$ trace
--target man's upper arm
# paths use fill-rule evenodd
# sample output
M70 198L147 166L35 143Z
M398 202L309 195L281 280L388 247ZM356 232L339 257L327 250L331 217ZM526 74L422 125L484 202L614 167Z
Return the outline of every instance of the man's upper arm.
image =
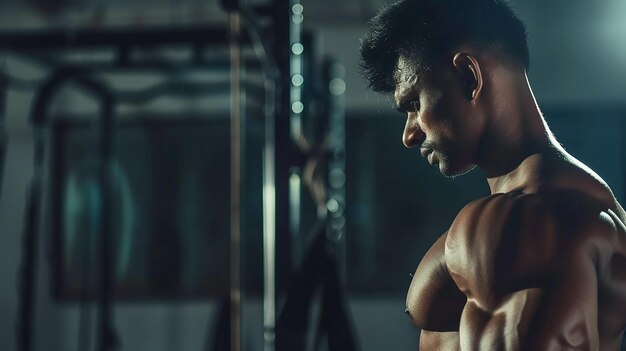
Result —
M598 215L586 207L562 203L555 199L538 196L523 196L506 194L492 197L474 203L463 210L451 228L446 245L446 255L449 272L459 287L468 297L461 322L460 342L468 349L519 350L596 349L598 344L597 315L597 277L595 261L589 243L594 232L602 229L592 219Z
M444 258L444 248L447 234L443 234L431 248L423 258L415 273L407 295L406 306L407 312L415 324L425 330L446 332L451 331L458 331L460 316L466 301L465 295L460 292L447 271Z

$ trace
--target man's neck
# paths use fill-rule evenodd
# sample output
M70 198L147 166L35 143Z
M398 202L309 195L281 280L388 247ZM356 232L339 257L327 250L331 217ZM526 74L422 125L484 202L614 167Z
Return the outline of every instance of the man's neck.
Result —
M528 81L519 79L516 84L506 83L516 88L507 90L501 89L493 97L493 116L483 138L478 166L485 171L492 194L507 192L526 187L535 177L539 177L541 161L548 157L556 156L561 148L550 131L537 105Z
M545 180L544 177L544 168L547 161L554 159L554 152L543 151L527 156L513 171L497 177L486 178L492 194L514 192L514 191L531 192L535 189L539 188Z

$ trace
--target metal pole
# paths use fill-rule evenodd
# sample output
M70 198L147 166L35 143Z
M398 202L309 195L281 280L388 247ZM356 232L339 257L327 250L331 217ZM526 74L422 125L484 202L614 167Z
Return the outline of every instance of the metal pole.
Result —
M33 125L35 143L34 160L34 171L28 192L24 221L24 229L23 231L21 276L22 280L20 286L20 300L17 333L17 350L24 351L29 351L33 349L33 343L32 336L34 335L37 279L37 254L40 213L41 208L40 206L42 183L42 175L44 148L41 126L37 125Z
M61 79L61 74L57 73L38 89L33 99L32 110L29 117L29 123L33 127L34 149L34 169L27 195L22 242L22 262L20 268L20 274L21 280L19 286L20 291L17 322L17 340L16 349L20 351L31 351L33 347L33 337L35 328L37 281L37 250L39 242L39 238L42 185L43 181L42 176L44 164L44 154L43 125L47 118L46 114L53 95Z
M230 327L231 351L241 351L241 300L242 296L241 285L241 256L240 215L241 171L241 137L240 132L241 122L240 87L241 71L241 51L239 42L240 34L240 21L239 14L233 12L230 16L230 31L231 39L230 50L231 108L231 200L230 208L231 212L230 265Z
M275 157L276 143L275 131L276 127L276 114L277 84L280 78L279 71L266 72L265 82L266 98L264 115L265 119L264 144L262 155L263 169L263 246L264 281L263 309L264 323L264 351L274 351L276 335L276 238L277 234L276 227L277 214L276 197L276 161ZM276 66L268 68L275 69Z
M100 275L99 318L98 323L99 335L98 350L103 351L110 351L117 347L117 342L113 324L114 317L112 303L114 292L114 280L112 264L114 233L111 227L112 196L111 192L112 178L111 166L113 151L113 100L108 96L103 98L100 125L100 147L99 180L101 195L101 213L99 226L100 250Z
M276 302L276 264L275 260L276 250L276 195L275 172L275 117L274 113L267 113L265 121L265 142L263 152L263 245L264 253L263 257L264 261L264 338L265 344L264 351L273 351L275 347ZM268 81L267 85L272 85L271 90L274 91L273 82Z
M5 124L6 102L6 96L8 88L8 81L2 76L0 76L0 195L1 193L1 187L3 179L4 172L4 168L7 146L7 138L5 130ZM4 73L5 65L0 66L0 73Z

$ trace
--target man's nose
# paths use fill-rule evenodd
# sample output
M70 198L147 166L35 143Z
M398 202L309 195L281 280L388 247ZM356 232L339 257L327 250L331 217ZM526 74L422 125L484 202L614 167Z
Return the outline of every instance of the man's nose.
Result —
M408 115L405 126L402 139L404 145L408 148L412 148L418 146L422 144L425 138L425 134L421 129L417 121L417 117L412 113Z

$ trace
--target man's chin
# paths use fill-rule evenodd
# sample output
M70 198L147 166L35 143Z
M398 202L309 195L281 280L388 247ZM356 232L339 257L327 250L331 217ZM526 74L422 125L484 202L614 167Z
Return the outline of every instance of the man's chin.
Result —
M471 165L462 168L454 167L445 162L441 162L438 166L439 166L440 173L445 177L450 179L458 177L469 173L476 168L476 165Z

